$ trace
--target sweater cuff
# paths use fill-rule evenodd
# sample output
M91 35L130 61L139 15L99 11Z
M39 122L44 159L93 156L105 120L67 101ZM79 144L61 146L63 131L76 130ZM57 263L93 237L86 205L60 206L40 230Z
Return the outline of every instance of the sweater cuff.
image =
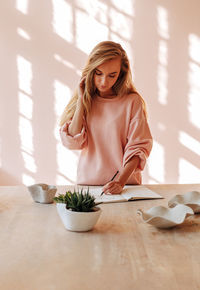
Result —
M70 135L68 131L68 128L71 122L67 122L60 128L60 132L61 138L63 145L64 145L70 149L81 149L86 139L86 132L85 127L84 125L81 131L81 132L73 136Z
M61 126L61 130L65 132L66 132L66 134L68 137L78 141L83 136L85 132L85 128L84 125L80 133L77 134L73 136L69 134L69 133L68 129L71 122L67 122L69 123L64 124L62 128Z
M140 150L135 150L134 152L130 152L130 154L125 154L123 162L123 166L125 167L125 166L130 160L132 158L135 156L138 156L140 160L138 166L135 171L135 172L140 171L142 171L144 169L146 162L147 157L146 157L145 153Z

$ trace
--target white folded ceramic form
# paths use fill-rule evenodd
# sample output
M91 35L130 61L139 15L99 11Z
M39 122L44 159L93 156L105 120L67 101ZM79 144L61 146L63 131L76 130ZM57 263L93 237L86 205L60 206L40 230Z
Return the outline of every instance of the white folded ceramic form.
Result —
M196 191L192 191L181 195L178 195L174 196L170 201L169 199L168 206L171 208L175 207L178 204L183 204L189 206L194 212L195 213L200 213L200 192Z
M174 226L182 224L188 216L193 215L194 213L192 209L185 205L179 204L172 208L167 208L163 206L159 206L153 207L148 210L144 212L144 211L140 209L139 208L137 212L141 215L144 222L152 225L158 228L167 228L174 227Z
M38 183L40 184L36 184L29 186L28 185L28 189L31 194L32 197L35 202L44 203L52 203L57 190L56 186L52 185L42 184L44 183Z

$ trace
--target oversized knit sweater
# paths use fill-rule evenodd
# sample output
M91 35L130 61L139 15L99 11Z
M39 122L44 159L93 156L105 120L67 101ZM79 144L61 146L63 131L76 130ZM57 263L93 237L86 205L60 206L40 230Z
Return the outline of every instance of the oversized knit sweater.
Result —
M103 98L99 96L95 96L92 102L92 107L80 133L74 136L70 136L68 132L68 127L70 122L65 123L60 129L61 138L63 145L70 149L76 149L81 150L77 171L77 183L85 185L104 185L110 180L117 170L121 171L128 161L134 156L138 156L140 160L138 167L129 177L126 184L142 184L141 172L144 168L146 160L150 153L152 146L152 138L145 114L144 114L141 97L137 94L129 94L122 97L118 96L114 98L110 99Z

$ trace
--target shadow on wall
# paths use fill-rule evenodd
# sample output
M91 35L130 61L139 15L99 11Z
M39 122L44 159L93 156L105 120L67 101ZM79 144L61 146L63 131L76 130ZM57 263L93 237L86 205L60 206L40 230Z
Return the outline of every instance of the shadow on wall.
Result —
M198 54L200 43L200 24L198 14L200 3L195 0L192 6L186 0L163 4L158 1L132 0L120 1L85 1L81 0L71 1L62 0L42 1L39 6L37 1L16 1L1 3L0 32L4 45L0 49L0 54L3 58L2 85L0 89L3 97L3 107L1 106L1 124L6 124L6 127L1 125L0 160L2 171L9 173L1 175L0 184L9 184L45 182L51 184L67 184L75 182L78 152L68 150L61 145L58 130L58 119L78 82L89 52L99 41L110 39L120 42L127 51L133 67L133 77L136 86L146 100L148 107L150 125L154 139L154 147L144 174L143 183L172 183L199 182L200 178L199 166L200 162L199 150L200 140L200 119L197 110L200 104L199 97L200 60Z

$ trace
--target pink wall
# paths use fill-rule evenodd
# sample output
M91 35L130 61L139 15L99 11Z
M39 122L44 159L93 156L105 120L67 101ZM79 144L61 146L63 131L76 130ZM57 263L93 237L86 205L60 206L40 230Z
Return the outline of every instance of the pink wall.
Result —
M149 115L149 121L154 139L154 145L152 153L144 173L143 183L200 183L200 116L199 112L200 104L200 20L199 16L200 4L198 0L155 1L151 0L126 0L122 1L114 0L107 1L81 0L72 1L62 0L31 1L25 0L1 1L0 8L0 57L1 61L0 74L0 94L1 98L0 117L0 185L29 184L39 182L45 182L51 184L74 183L78 153L69 151L62 146L59 139L57 121L60 114L68 100L79 79L81 69L84 65L88 54L92 48L97 42L108 39L120 41L128 53L133 67L133 75L135 84L147 102Z

